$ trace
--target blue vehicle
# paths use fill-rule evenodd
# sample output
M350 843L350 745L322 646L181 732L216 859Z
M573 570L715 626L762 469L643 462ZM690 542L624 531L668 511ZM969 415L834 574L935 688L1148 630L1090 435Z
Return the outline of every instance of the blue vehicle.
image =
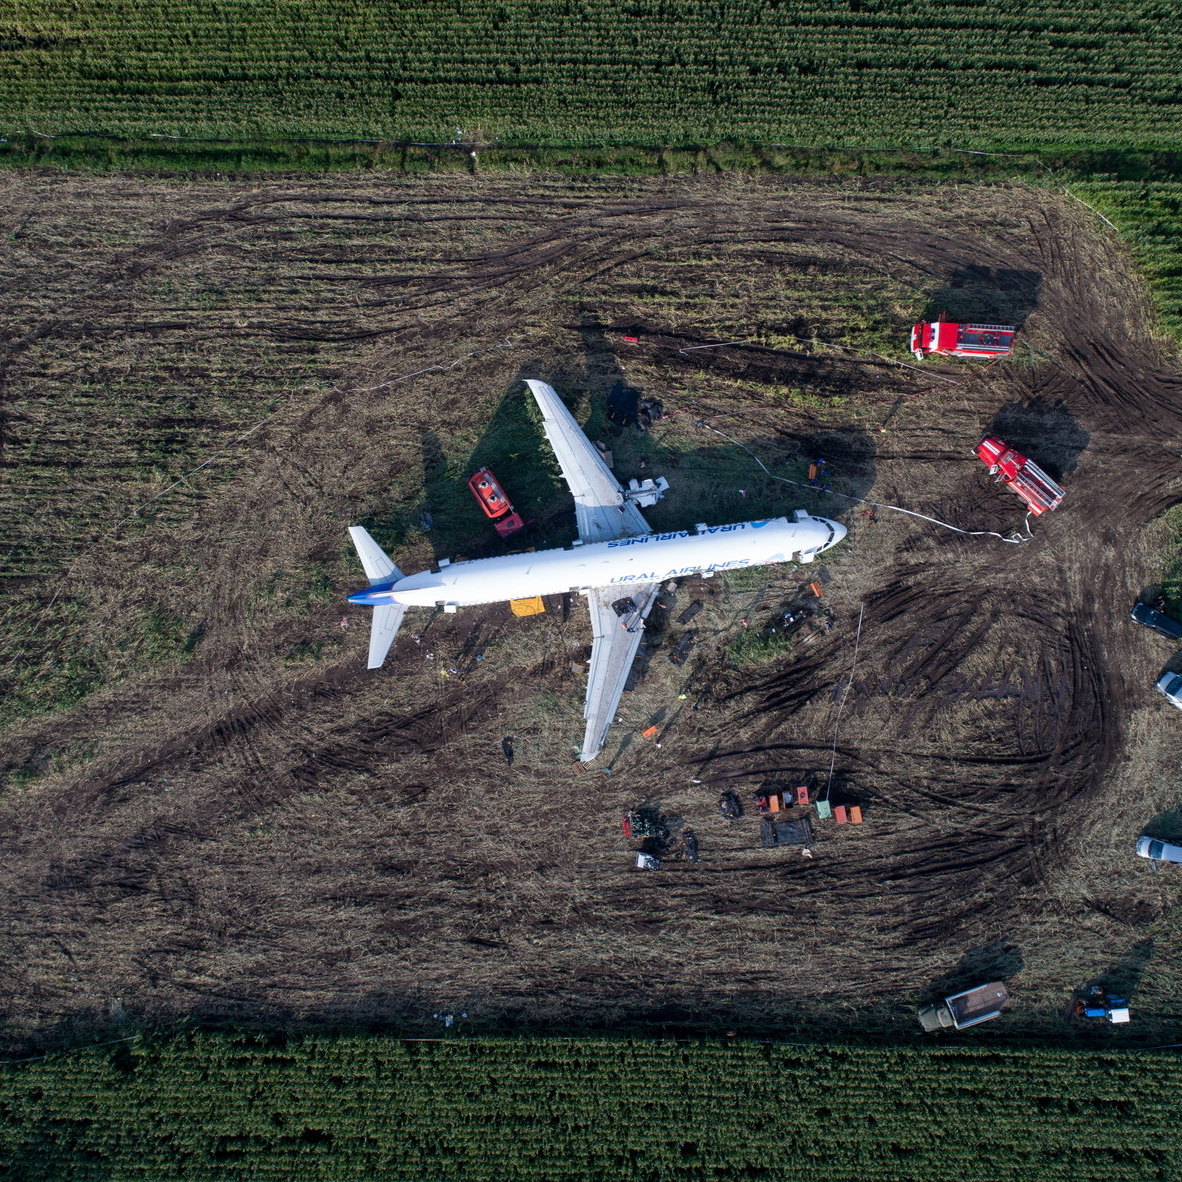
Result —
M1130 1022L1130 1014L1127 999L1108 994L1101 986L1095 985L1088 990L1086 997L1076 1003L1074 1013L1079 1017L1094 1020L1106 1020L1114 1024L1122 1024Z

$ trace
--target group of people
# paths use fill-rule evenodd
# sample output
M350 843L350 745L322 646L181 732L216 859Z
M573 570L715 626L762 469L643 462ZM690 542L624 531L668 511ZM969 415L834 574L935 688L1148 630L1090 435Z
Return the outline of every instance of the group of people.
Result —
M822 458L816 458L810 463L808 471L808 483L810 487L818 488L822 491L828 491L828 485L823 481L827 470L827 461Z

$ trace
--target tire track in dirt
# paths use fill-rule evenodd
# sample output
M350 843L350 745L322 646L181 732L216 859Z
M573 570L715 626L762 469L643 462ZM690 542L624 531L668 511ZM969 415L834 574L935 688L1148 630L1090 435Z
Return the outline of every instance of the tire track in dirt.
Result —
M981 212L910 195L875 210L846 207L814 185L625 195L626 185L528 199L481 178L479 191L397 197L294 186L162 223L137 283L166 272L190 247L246 256L253 235L266 235L274 271L313 291L291 306L249 314L242 335L367 342L369 350L329 392L309 394L252 440L251 466L204 498L186 525L212 556L200 603L207 636L185 674L64 714L58 726L77 734L122 724L136 739L9 806L3 882L22 915L13 918L30 941L55 932L80 964L89 956L132 967L103 976L107 996L143 985L151 1012L359 1013L355 999L364 986L384 997L382 1021L423 982L475 982L503 1010L541 1005L546 988L587 1012L615 1013L631 989L717 1000L781 990L785 951L768 929L790 925L797 985L805 994L851 996L859 981L906 985L917 961L899 948L939 947L1004 920L1018 890L1054 868L1061 828L1093 797L1123 742L1127 644L1096 606L1124 596L1126 574L1096 567L1135 528L1180 495L1171 450L1180 426L1178 374L1131 331L1124 290L1099 284L1090 253L1096 237L1046 194L973 196ZM1038 524L1036 539L1021 548L934 534L852 516L858 570L847 567L825 591L837 626L790 658L752 673L730 673L717 653L701 666L701 710L681 717L661 749L641 753L635 779L576 776L539 740L538 766L498 766L496 743L509 726L548 734L549 719L517 719L512 711L542 689L569 697L573 682L564 631L520 661L514 681L438 679L413 650L396 656L405 686L369 680L354 655L308 674L283 663L284 642L336 626L281 613L269 630L256 626L265 577L322 553L337 561L340 526L389 490L393 466L421 464L416 434L429 428L444 435L492 403L472 399L481 382L502 388L512 365L477 367L405 388L363 389L417 367L408 358L448 361L523 324L544 326L530 364L580 372L555 341L570 341L574 308L608 309L604 322L643 339L634 368L674 392L698 370L723 382L796 385L856 400L788 409L771 394L741 409L774 454L796 460L822 431L842 438L886 499L938 507L943 519L1006 531L1021 520L1013 498L993 488L965 455L1000 407L1063 404L1089 437L1056 520ZM669 280L663 265L734 248L736 275L782 264L788 244L843 278L898 272L921 298L966 265L1039 272L1039 302L1028 332L1040 349L1054 327L1053 364L1031 355L983 371L949 367L959 385L809 351L729 348L680 353L712 339L709 308L663 314L627 303ZM846 698L833 798L863 799L870 823L819 848L815 861L781 859L761 850L649 877L628 874L614 817L624 793L662 793L694 776L740 788L827 767L840 689L849 676L855 603L842 582L866 587L866 646ZM13 958L11 999L41 996L61 1012L82 1012L62 985ZM1134 455L1143 481L1113 498L1108 454ZM442 647L460 652L464 632L492 618L470 614L442 627ZM711 387L696 393L693 414L734 413ZM890 430L862 447L885 406L907 397ZM425 237L391 245L364 235L420 226ZM118 292L96 293L118 326ZM297 538L257 559L260 539ZM175 689L175 717L152 701Z

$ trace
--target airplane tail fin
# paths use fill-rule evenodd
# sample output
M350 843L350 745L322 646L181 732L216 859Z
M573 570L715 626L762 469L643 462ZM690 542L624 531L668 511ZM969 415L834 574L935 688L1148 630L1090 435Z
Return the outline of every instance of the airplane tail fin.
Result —
M401 625L406 609L403 604L382 604L374 606L367 668L372 669L379 668L383 664ZM363 527L353 526L349 531L371 587L396 581L404 575L367 531Z
M351 526L349 532L371 586L390 582L404 577L402 573L367 531L361 526Z

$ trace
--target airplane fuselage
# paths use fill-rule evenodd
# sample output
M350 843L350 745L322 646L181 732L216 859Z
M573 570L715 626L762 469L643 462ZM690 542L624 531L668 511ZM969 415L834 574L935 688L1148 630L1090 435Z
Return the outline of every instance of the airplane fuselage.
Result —
M679 577L795 560L807 563L846 535L843 525L798 511L794 520L780 518L643 535L562 548L444 564L439 568L377 585L349 597L351 603L375 606L393 604L451 608L605 587L619 587L622 598L631 584L649 584Z

